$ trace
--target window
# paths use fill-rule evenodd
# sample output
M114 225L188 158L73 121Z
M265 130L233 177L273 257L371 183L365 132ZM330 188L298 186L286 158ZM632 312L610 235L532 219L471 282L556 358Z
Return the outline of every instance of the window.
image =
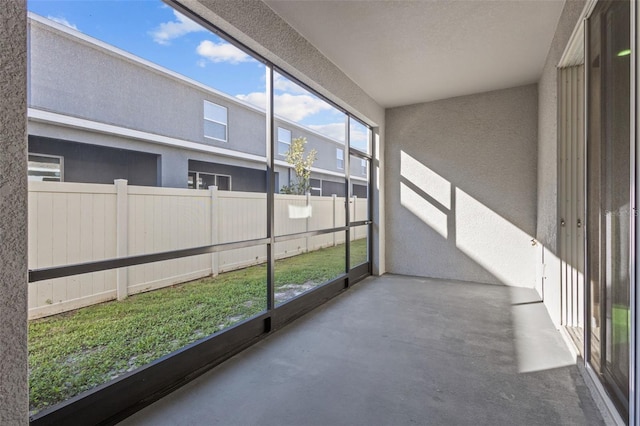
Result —
M317 179L311 178L310 181L310 192L312 196L321 196L322 194L322 181L321 179Z
M28 180L33 181L46 181L59 182L63 181L63 157L39 154L28 154Z
M207 189L211 186L217 186L218 190L231 191L231 176L227 175L222 175L198 172L189 172L188 177L188 189Z
M291 142L291 131L283 128L278 127L278 138L277 136L278 144L278 155L285 155L290 148Z
M362 159L360 160L361 164L361 172L363 176L366 176L367 174L367 163L366 159Z
M227 108L208 101L204 101L204 137L226 142L227 142L227 118L228 113Z
M338 169L343 170L344 168L344 153L343 149L339 148L336 149L337 167Z
M33 423L98 424L131 412L137 405L127 388L148 396L184 383L184 377L194 375L211 363L252 343L273 329L296 318L302 306L314 307L369 273L370 266L350 268L368 257L366 232L349 232L349 217L360 218L367 199L352 203L355 215L349 216L346 131L350 115L296 81L287 79L265 58L257 57L235 40L226 40L198 26L187 9L180 6L180 13L157 0L140 2L133 9L128 2L85 2L82 13L97 18L81 24L83 34L42 17L30 16L29 81L33 99L30 106L57 114L39 132L44 140L29 150L54 170L49 178L78 182L78 171L96 184L31 184L30 208L37 208L38 226L30 226L28 238L42 249L30 252L29 291L29 334L30 412ZM312 123L309 141L320 155L314 167L313 193L325 196L308 196L309 185L303 180L301 194L271 194L279 188L276 164L285 184L292 183L283 173L289 168L276 147L279 138L293 146L293 129L301 137ZM95 146L90 157L82 157L103 133L101 125L83 127L83 143L62 140L68 121L61 117L78 117L94 123L109 123L118 147ZM238 59L233 65L203 58L190 68L180 58L216 47ZM58 2L29 1L27 7L41 15L73 15L74 5ZM167 22L188 26L198 37L165 38ZM152 96L109 96L115 92L135 93L143 80ZM300 116L300 101L314 103L318 115ZM336 148L342 149L343 170L337 171L330 158ZM152 176L155 187L145 188L131 182L141 176ZM132 177L127 186L114 186L113 177ZM131 73L109 78L124 63ZM267 77L274 83L271 90L260 93ZM59 314L74 309L86 320L78 324L78 315ZM155 292L153 296L127 297L145 291ZM124 310L137 311L143 315L120 315ZM218 197L205 189L216 184ZM272 131L280 125L292 135ZM233 135L229 135L230 118L234 119ZM106 314L98 321L92 320L98 312ZM82 408L95 403L90 414ZM147 121L149 114L163 119ZM123 136L134 132L136 141ZM166 54L157 55L159 43ZM36 153L61 155L60 159ZM67 266L82 263L82 269Z
M370 143L371 139L371 133L369 127L357 120L351 117L350 122L350 126L349 143L350 147L369 154L371 153Z

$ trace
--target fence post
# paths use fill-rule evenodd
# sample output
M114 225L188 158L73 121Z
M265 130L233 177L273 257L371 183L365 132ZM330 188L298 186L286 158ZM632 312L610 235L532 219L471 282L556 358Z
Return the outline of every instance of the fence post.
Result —
M126 257L128 253L128 181L124 179L116 179L114 181L116 192L116 257ZM117 295L117 300L123 300L127 298L128 294L128 267L124 267L117 270L117 283L116 287Z
M306 203L307 209L306 214L307 212L306 223L306 229L305 229L308 233L310 226L310 221L311 219L309 214L311 202L310 199L311 195L309 191L306 194ZM306 237L305 241L306 245L306 252L307 252L311 251L310 244L310 237Z
M332 207L333 205L332 211L333 215L333 219L332 224L333 222L333 228L337 227L336 226L336 210L337 196L336 194L332 194ZM333 232L333 246L336 247L337 245L336 232Z
M218 186L209 186L211 204L210 208L211 214L211 244L217 244L219 240L219 205L220 201L218 195ZM219 253L211 253L211 264L212 276L217 276L219 272Z

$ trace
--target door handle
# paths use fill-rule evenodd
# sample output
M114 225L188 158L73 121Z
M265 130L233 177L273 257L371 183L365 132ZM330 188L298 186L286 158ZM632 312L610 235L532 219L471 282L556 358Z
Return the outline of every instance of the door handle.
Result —
M565 226L565 220L563 219L561 219L560 224L561 226Z
M580 228L581 228L582 224L581 219L578 219L577 222L577 227Z

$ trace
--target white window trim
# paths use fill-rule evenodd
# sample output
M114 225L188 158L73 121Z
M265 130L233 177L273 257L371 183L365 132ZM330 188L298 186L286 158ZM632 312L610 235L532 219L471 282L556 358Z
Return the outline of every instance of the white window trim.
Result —
M277 134L278 150L277 154L283 156L286 154L284 153L280 153L279 150L279 144L282 143L288 145L290 150L291 144L291 142L293 138L292 131L283 127L278 126L277 129ZM290 140L286 141L280 139L280 130L283 130L289 133L289 139Z
M344 170L344 150L341 148L336 148L336 166L338 170ZM342 166L340 166L340 161L342 162Z
M228 107L206 100L203 100L203 116L204 120L218 124L223 125L225 129L225 139L222 139L207 135L203 133L205 138L219 141L224 142L228 142L228 114L229 112ZM204 111L204 105L207 103L225 109L226 113L226 123L222 122L212 119L206 117ZM204 128L203 131L204 133Z
M43 154L35 152L28 152L28 156L32 155L37 156L49 158L54 158L59 160L60 168L60 182L64 182L64 157L62 156L57 155Z

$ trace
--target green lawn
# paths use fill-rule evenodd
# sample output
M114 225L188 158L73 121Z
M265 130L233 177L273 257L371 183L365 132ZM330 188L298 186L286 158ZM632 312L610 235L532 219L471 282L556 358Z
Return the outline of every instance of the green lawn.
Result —
M30 407L32 414L46 407L60 402L146 364L199 339L227 328L233 324L266 310L266 266L263 264L150 292L132 296L123 301L113 301L42 319L31 321L29 325ZM335 277L344 271L344 245L276 261L275 292L279 303ZM366 260L366 238L352 243L351 259Z

